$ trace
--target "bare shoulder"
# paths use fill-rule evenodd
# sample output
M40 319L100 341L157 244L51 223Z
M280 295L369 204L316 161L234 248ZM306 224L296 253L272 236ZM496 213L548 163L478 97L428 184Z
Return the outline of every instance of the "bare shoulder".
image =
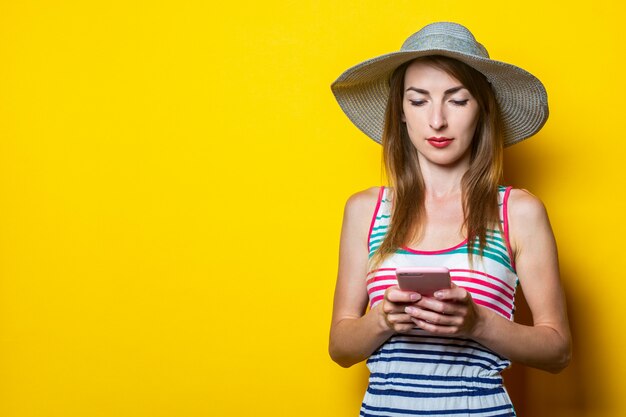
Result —
M344 212L343 227L344 233L353 234L361 241L366 241L367 233L378 203L378 199L380 191L380 187L372 187L356 193L349 197L346 203Z
M554 237L545 206L540 199L524 189L513 189L509 197L508 210L509 216L510 236L513 252L518 255L522 252L529 252L529 248L536 249L540 247L546 248L553 245ZM545 244L541 244L542 240Z
M546 209L542 201L537 197L526 190L522 189L512 189L509 197L508 208L509 216L511 220L511 226L523 227L547 220L547 214Z
M380 187L370 187L370 188L357 192L349 197L346 203L346 212L349 212L354 215L365 214L372 214L377 204L380 191Z

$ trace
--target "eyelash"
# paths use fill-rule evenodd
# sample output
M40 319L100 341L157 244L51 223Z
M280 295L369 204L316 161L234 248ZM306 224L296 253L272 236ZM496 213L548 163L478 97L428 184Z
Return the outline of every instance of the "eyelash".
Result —
M464 106L468 103L469 99L464 99L466 100L451 100L450 102L455 105L458 106ZM409 100L409 101L412 106L416 106L419 107L425 104L427 102L423 100Z

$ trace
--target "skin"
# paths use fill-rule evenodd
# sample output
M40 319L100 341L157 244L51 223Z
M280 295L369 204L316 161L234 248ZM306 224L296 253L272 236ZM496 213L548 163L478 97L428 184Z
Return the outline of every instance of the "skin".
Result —
M438 291L433 299L392 287L386 291L384 299L371 310L367 310L368 299L365 280L368 259L367 236L377 200L378 188L371 188L355 194L348 199L345 208L340 244L339 266L330 336L329 352L334 361L345 368L366 359L393 334L409 332L415 325L433 334L469 337L515 362L556 373L565 368L570 361L571 341L563 292L560 282L556 244L546 211L540 200L526 191L515 189L510 194L508 208L510 241L519 279L533 317L533 326L528 326L509 321L487 308L476 304L465 289L459 287ZM425 207L427 216L422 239L411 241L409 246L421 250L435 250L454 246L464 239L461 194L461 179L470 164L470 147L478 114L475 100L459 81L440 70L417 61L406 69L402 120L406 123L410 138L417 151L426 187ZM431 137L445 137L453 139L449 146L438 150L426 140Z

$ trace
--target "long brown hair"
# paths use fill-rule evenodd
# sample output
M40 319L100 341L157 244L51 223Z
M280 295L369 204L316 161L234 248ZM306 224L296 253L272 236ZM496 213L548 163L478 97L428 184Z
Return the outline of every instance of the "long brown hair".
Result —
M440 56L430 56L416 59L442 70L458 80L471 94L476 100L479 106L479 118L471 147L470 167L461 180L464 220L463 227L467 235L470 261L474 252L482 253L486 245L486 233L489 228L500 228L498 201L498 186L502 179L503 144L501 121L495 96L491 87L484 75L464 63L451 58ZM390 93L385 116L385 124L382 141L383 149L383 159L388 179L393 190L393 209L389 230L373 259L375 266L401 246L408 244L410 239L421 235L425 216L425 186L419 164L417 152L408 135L406 125L402 120L402 106L404 94L404 82L406 69L415 60L405 63L396 69L390 79Z

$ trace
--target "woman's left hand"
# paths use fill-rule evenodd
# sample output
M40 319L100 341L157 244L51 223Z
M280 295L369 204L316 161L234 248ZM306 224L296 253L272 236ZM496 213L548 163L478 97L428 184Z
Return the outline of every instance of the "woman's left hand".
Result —
M474 302L469 292L465 289L457 286L453 284L452 288L437 291L433 297L423 297L417 302L405 308L405 312L411 316L413 321L419 328L432 333L439 334L465 336L471 336L477 327L481 319L480 314L480 308Z

